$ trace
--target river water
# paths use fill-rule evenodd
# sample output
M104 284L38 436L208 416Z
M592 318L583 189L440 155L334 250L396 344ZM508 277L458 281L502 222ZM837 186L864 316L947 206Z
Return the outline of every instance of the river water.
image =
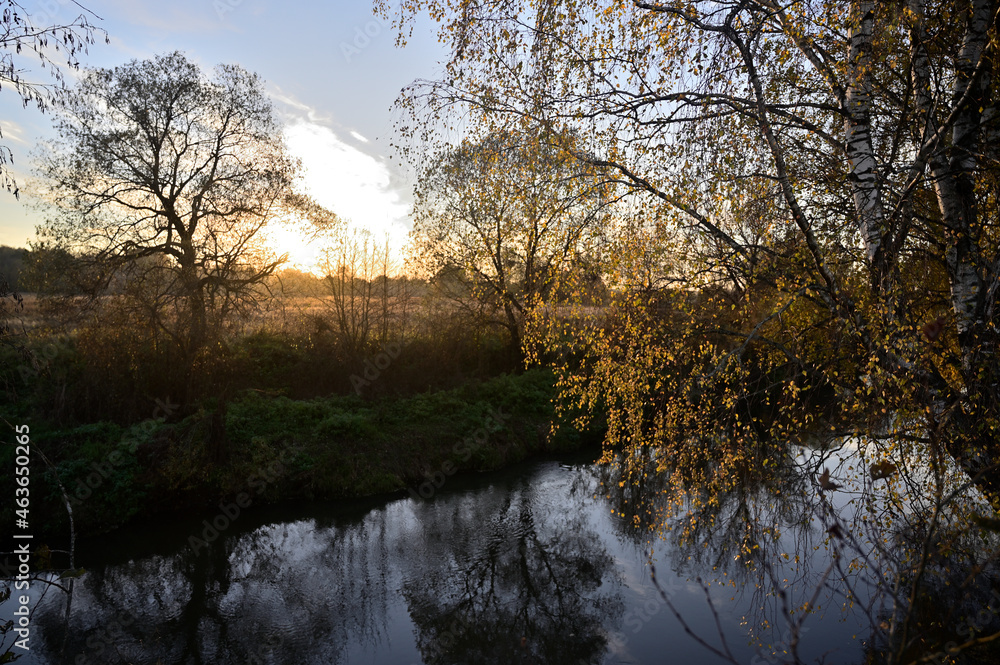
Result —
M716 510L714 524L687 542L644 526L601 481L604 471L583 457L529 463L494 474L450 478L427 499L414 494L361 501L318 503L242 510L215 539L206 527L221 511L138 525L103 540L80 543L77 560L88 571L75 582L67 612L67 594L49 589L32 616L31 650L19 661L24 665L56 663L270 664L563 663L723 663L711 650L726 652L739 664L781 662L792 635L769 585L783 586L790 596L810 597L830 557L824 525L774 499L775 487L763 487ZM828 584L799 633L801 658L849 663L861 660L870 625ZM761 524L782 527L767 536L770 579L744 566L733 552ZM801 558L795 569L784 569L786 553ZM650 550L655 558L657 589L651 577ZM689 634L670 606L704 643ZM11 603L0 609L9 618Z

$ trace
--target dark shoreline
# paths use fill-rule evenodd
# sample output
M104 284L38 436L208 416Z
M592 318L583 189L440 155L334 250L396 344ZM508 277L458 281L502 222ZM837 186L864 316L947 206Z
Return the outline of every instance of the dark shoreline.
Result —
M146 520L168 519L190 512L253 510L278 503L401 496L428 499L454 478L501 469L548 455L592 449L598 457L603 433L598 427L584 433L562 426L551 436L554 389L551 374L538 369L467 384L456 389L369 401L351 395L299 400L248 391L215 411L204 409L177 422L147 421L126 427L104 422L60 430L45 422L33 427L33 441L53 463L72 504L78 540L114 533ZM36 537L59 548L69 539L69 522L61 491L51 470L36 458L33 524Z

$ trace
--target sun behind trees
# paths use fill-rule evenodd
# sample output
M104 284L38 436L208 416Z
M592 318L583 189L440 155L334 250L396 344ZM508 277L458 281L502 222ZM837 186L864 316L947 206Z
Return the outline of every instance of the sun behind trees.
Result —
M178 51L111 69L90 69L73 89L62 94L56 110L58 139L48 143L40 156L39 174L45 179L42 193L56 213L39 231L42 248L67 250L77 257L78 280L92 296L116 294L128 318L144 322L154 337L165 334L177 348L184 365L190 367L201 350L220 335L229 315L253 308L267 295L267 280L284 260L264 244L262 230L271 219L296 212L320 226L336 225L336 217L291 189L299 164L286 153L281 130L259 77L233 65L219 65L210 77Z

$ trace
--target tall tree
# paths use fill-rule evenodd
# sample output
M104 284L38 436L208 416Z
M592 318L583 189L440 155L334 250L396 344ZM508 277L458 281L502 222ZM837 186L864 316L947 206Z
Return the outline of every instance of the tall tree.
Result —
M412 0L401 3L398 20L402 28L421 11L437 18L451 53L441 80L416 82L404 92L402 131L414 138L453 109L468 113L466 125L484 136L510 123L531 122L558 132L574 131L587 139L587 149L568 150L577 159L617 171L623 184L660 204L660 216L682 231L689 250L710 260L709 271L729 271L729 287L748 279L769 284L774 295L768 308L744 291L741 302L756 318L733 347L745 351L754 340L789 350L805 374L854 394L869 406L931 410L916 435L942 444L991 495L1000 499L1000 369L997 353L1000 280L997 216L998 87L995 73L998 1L992 0L911 0L894 4L855 0L679 2L447 2ZM792 299L820 308L813 320L835 321L840 335L861 347L868 381L829 372L824 362L793 351L793 332L773 325ZM755 216L739 206L751 190L769 192L764 233L746 233ZM785 259L784 273L761 269L761 259ZM702 274L703 264L685 263L687 278Z
M207 342L212 328L232 309L260 297L259 289L283 259L263 246L261 230L271 218L294 208L324 223L335 218L319 213L316 204L291 191L299 163L286 154L280 127L258 76L233 65L219 65L210 78L178 51L111 69L90 69L75 87L61 96L57 111L59 140L50 142L41 156L39 170L47 184L46 196L56 207L57 215L40 229L40 238L96 259L101 288L142 284L151 311L159 312L165 302L169 313L156 316L157 323L176 337L189 357Z
M600 171L580 162L561 160L564 143L572 143L572 137L547 136L538 132L498 131L477 142L464 141L458 147L446 148L425 166L418 179L412 237L415 254L424 271L432 275L462 276L456 299L471 299L490 322L501 326L508 332L512 347L520 353L525 324L532 309L551 294L570 263L593 251L607 221L612 189Z
M325 274L323 281L322 298L333 321L332 329L336 334L343 349L355 354L365 353L374 344L387 345L390 341L390 321L397 313L405 320L407 297L405 280L399 282L397 274L398 267L390 257L388 238L381 245L365 228L340 233L326 248L321 266ZM329 325L321 318L316 325L323 327Z

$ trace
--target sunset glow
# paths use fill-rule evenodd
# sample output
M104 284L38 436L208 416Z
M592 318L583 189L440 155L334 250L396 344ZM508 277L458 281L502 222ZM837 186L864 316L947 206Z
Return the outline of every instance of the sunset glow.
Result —
M281 267L285 269L290 268L322 276L322 271L320 267L323 245L322 239L312 237L303 230L290 225L276 222L270 225L265 229L268 247L278 255L287 254L287 262Z

